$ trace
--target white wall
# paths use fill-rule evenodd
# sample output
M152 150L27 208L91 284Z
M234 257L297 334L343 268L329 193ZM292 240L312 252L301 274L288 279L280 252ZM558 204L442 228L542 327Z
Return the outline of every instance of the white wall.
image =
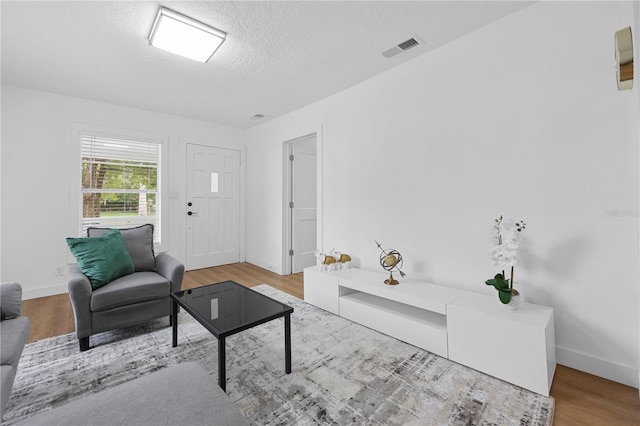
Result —
M316 134L318 155L322 154L322 127L317 124L316 116L312 114L305 114L303 110L295 115L301 119L272 121L267 127L260 126L259 137L251 139L255 142L247 153L247 185L246 192L247 208L246 237L247 246L246 261L282 275L285 263L282 254L284 245L285 225L284 209L285 167L283 163L285 149L284 143L305 135ZM319 206L318 219L322 218L321 206ZM323 170L319 170L319 180ZM319 181L319 189L323 183Z
M25 299L67 292L67 277L54 276L55 265L68 265L66 237L70 236L69 217L76 212L70 211L69 188L69 152L72 125L79 123L162 136L168 139L169 179L168 242L168 252L183 261L185 256L186 154L185 141L197 141L208 144L244 145L245 133L243 129L167 115L25 89L2 84L2 153L1 162L2 186L1 235L2 253L0 277L2 281L18 281L22 283Z
M555 307L558 362L637 387L639 358L638 186L639 182L636 93L617 91L613 63L613 32L632 24L632 2L542 2L320 102L247 130L247 157L248 163L247 260L276 269L282 262L282 142L322 126L323 161L323 249L337 248L349 253L360 267L379 270L376 241L399 250L405 258L404 269L411 278L493 294L483 282L497 272L486 255L489 232L494 218L502 214L528 222L515 279L526 300Z

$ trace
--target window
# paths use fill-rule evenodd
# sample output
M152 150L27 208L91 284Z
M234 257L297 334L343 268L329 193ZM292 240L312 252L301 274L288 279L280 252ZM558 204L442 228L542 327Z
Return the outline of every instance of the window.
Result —
M81 177L81 235L86 236L86 229L93 226L119 228L128 228L152 222L155 228L154 242L159 244L161 235L160 206L160 170L161 144L149 142L112 138L86 134L80 134L82 172Z
M211 175L211 192L213 193L217 193L219 190L219 174L216 172L212 172Z

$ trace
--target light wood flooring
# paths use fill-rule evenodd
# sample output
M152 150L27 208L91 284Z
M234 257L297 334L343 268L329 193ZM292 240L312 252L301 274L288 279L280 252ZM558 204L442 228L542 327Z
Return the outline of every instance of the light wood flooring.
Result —
M554 425L561 426L587 425L600 426L640 426L640 401L639 390L566 367L558 364L551 392L556 401ZM303 299L303 274L281 276L247 263L241 263L186 272L182 289L192 288L211 283L232 280L249 287L265 283L299 298ZM67 294L23 301L23 314L30 318L31 324L30 342L53 336L74 332L73 313Z

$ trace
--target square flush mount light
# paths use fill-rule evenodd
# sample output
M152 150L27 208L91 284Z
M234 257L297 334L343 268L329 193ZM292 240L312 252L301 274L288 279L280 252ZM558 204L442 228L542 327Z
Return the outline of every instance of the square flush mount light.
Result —
M149 43L153 46L203 63L207 62L219 47L226 40L226 33L185 16L164 8L160 8L149 37Z

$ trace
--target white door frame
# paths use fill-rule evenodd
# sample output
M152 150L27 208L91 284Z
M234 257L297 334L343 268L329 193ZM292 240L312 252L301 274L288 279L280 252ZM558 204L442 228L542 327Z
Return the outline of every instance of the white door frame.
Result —
M232 144L227 144L206 140L194 138L181 138L184 163L184 195L179 197L181 204L178 210L181 215L181 231L184 235L183 242L185 260L187 253L187 233L186 229L187 225L187 213L188 209L186 195L188 190L186 174L188 170L188 163L187 144L198 145L213 148L232 150L240 151L240 161L239 176L240 180L239 187L240 194L239 243L239 254L240 262L246 262L246 250L245 245L246 235L245 231L246 227L246 174L245 170L246 158L246 147Z
M316 141L317 167L317 175L316 179L317 191L317 241L318 249L323 250L323 203L322 205L323 196L322 187L323 189L322 154L322 129L319 128L314 131L283 142L283 203L282 207L283 211L282 218L283 218L282 263L282 267L283 275L289 275L292 269L292 262L289 253L291 241L292 218L291 211L289 204L291 200L291 164L289 157L293 143L310 137L315 135Z

